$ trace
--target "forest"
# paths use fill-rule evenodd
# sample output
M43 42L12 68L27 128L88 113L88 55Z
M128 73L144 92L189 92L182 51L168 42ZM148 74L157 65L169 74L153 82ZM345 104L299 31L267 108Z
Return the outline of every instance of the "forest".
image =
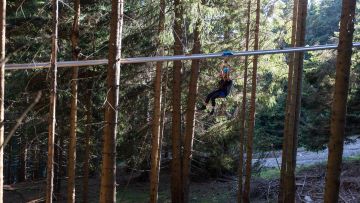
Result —
M360 42L360 4L355 0L111 0L0 0L1 55L0 98L0 202L172 202L176 203L189 202L325 202L360 202L360 150L353 157L343 157L344 146L358 143L360 139ZM231 79L231 90L216 99L216 106L210 102L204 111L200 109L211 92L217 89L221 78L226 81ZM318 154L326 152L326 159L320 164L300 166L296 159L304 152ZM293 47L305 48L318 47L316 51L285 51ZM277 54L253 54L257 50L277 50ZM265 166L269 158L275 158L274 166ZM133 62L145 58L152 62ZM188 60L179 60L174 56L181 56ZM223 72L228 65L230 73ZM192 56L204 56L199 59Z

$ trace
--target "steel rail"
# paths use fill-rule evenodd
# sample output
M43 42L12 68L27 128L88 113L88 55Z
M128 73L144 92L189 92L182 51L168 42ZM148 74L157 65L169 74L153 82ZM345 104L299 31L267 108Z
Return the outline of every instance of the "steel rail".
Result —
M127 58L120 59L120 64L130 64L163 61L191 60L201 59L216 58L235 57L255 55L281 54L287 53L300 52L317 51L322 50L337 49L338 45L331 44L329 45L307 46L303 47L285 48L284 49L268 50L243 51L231 52L231 55L226 55L222 52L218 53L204 54L184 55L166 56L143 57ZM82 67L87 66L106 65L109 61L106 59L102 59L100 60L95 60L73 61L64 61L58 62L58 67ZM33 62L35 63L21 64L6 64L5 70L18 70L35 69L50 68L50 62L45 62L39 63ZM360 42L353 43L353 48L360 47Z

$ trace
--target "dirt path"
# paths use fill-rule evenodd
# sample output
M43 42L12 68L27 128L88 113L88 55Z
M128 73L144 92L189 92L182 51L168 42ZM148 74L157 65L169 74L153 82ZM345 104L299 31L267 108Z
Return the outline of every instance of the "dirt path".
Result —
M318 163L325 162L327 159L328 153L328 149L326 149L322 151L316 152L312 152L306 151L302 148L301 147L298 151L297 156L297 165L300 166L305 166L312 165ZM354 143L345 144L344 148L343 157L344 158L346 158L360 155L360 138L356 139ZM264 165L266 167L278 167L278 164L281 164L281 151L277 151L276 154L278 155L275 159L274 157L270 158L262 159L261 161ZM254 159L253 162L257 161L259 159Z

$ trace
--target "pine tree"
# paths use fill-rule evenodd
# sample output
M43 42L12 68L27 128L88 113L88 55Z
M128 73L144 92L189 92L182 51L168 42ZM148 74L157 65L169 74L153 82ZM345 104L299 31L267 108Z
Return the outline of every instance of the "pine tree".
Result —
M243 173L244 151L244 143L245 131L246 109L247 91L248 69L248 56L245 56L244 65L244 82L243 91L242 106L240 118L240 136L239 149L240 147L239 154L239 163L238 174L239 178L238 185L238 203L241 203L243 200ZM249 51L250 31L250 27L251 5L251 0L248 0L247 11L247 16L245 40L246 40L245 51Z
M191 71L189 88L189 92L187 101L186 122L185 130L184 147L182 167L183 189L184 198L184 202L189 202L189 196L191 164L192 156L193 144L195 124L195 109L197 97L198 83L200 64L200 60L193 60L191 66ZM202 21L199 15L194 30L194 44L192 54L199 54L201 49L201 31ZM198 3L198 13L200 13L200 6Z
M251 202L250 201L250 190L251 172L252 162L253 144L253 140L255 124L256 98L257 78L258 56L259 55L255 55L253 59L252 85L251 97L250 101L249 124L248 132L247 137L246 156L247 154L246 165L246 176L245 181L243 198L245 203ZM259 37L260 15L260 0L257 0L256 7L256 20L255 29L254 50L258 50L259 48Z
M182 61L174 61L173 75L172 104L172 150L171 173L171 185L172 203L179 203L183 202L182 191L182 181L181 174L182 176L181 167L181 77ZM174 55L183 55L182 39L183 31L182 27L183 17L183 6L181 0L174 0L174 7L175 17L173 31L174 41Z
M48 144L48 151L47 174L47 179L46 200L47 203L51 203L53 194L54 164L54 148L55 134L56 114L57 80L57 53L58 43L57 45L58 39L58 0L52 0L53 12L52 33L53 31L52 38L52 48L51 65L49 77L50 83L50 104L49 121Z
M77 117L77 113L78 83L77 84L78 77L78 67L74 67L72 70L71 91L72 96L71 101L70 125L70 133L68 161L68 180L67 193L68 197L67 202L75 202L75 182L76 160L76 145ZM80 0L74 0L74 6L75 14L73 23L71 36L72 52L72 57L74 61L78 60L79 56L79 28L80 6Z
M293 75L291 90L291 99L289 108L290 114L288 132L288 148L286 154L286 166L285 179L284 202L295 202L295 196L296 192L295 179L296 157L297 153L297 145L299 126L300 111L301 105L302 83L304 52L298 52L294 54ZM296 39L295 46L299 47L304 46L305 42L306 23L307 11L307 0L299 0L298 7L298 16L296 22Z
M158 194L159 178L161 158L161 147L162 143L161 134L161 123L162 97L161 92L162 94L162 76L163 62L156 62L156 73L154 87L154 114L152 124L152 141L151 160L150 183L150 203L156 203L158 200ZM160 0L159 25L157 47L158 45L158 55L160 56L164 55L164 50L162 40L161 38L164 31L165 21L165 8L166 10L165 0Z
M4 110L5 89L5 63L6 55L5 51L6 33L6 0L1 0L0 3L0 7L1 11L0 16L0 30L1 34L0 51L1 51L0 56L1 67L0 72L0 123L3 125L0 125L0 145L3 146L4 142L4 114L5 108ZM3 176L3 170L4 164L3 166L4 158L4 147L1 147L0 150L0 202L3 202L3 181L4 183Z
M295 53L290 53L289 56L289 64L288 79L286 103L285 112L284 136L283 140L282 153L282 157L281 172L280 179L279 192L278 201L279 203L284 201L284 192L285 182L286 176L285 178L286 170L287 156L289 137L288 138L289 130L290 108L291 100L291 96L293 80L293 73ZM299 0L294 0L293 10L292 25L291 46L295 47L297 26L298 10L298 6Z
M107 95L105 109L105 124L103 138L102 166L101 171L100 203L116 202L116 140L118 119L119 97L120 69L121 43L123 20L123 1L112 0L112 7L110 25L109 55L108 59L107 80Z
M86 91L85 96L86 119L85 142L85 150L83 168L83 177L84 175L83 182L83 192L82 190L83 196L83 202L89 202L88 196L89 190L89 177L90 157L90 137L92 133L92 93L91 82L89 82L89 86Z
M354 29L356 0L342 0L342 11L340 25L340 30L338 52L336 66L335 88L334 93L331 114L331 129L330 140L328 146L329 150L327 167L324 200L325 203L334 203L338 202L341 170L343 148L345 129L345 123L347 103L349 88L349 82L352 51L352 44Z

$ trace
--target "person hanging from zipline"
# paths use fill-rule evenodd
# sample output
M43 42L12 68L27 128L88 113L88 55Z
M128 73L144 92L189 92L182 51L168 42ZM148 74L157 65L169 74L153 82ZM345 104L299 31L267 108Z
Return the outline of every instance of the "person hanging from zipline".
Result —
M211 101L212 105L212 110L210 111L210 115L213 115L215 111L216 101L214 101L218 98L226 98L230 92L233 83L231 79L230 78L231 67L228 63L228 59L224 59L224 61L221 65L220 76L221 80L218 83L218 88L207 95L205 102L205 104L204 102L200 108L199 106L199 110L205 110L208 103Z

